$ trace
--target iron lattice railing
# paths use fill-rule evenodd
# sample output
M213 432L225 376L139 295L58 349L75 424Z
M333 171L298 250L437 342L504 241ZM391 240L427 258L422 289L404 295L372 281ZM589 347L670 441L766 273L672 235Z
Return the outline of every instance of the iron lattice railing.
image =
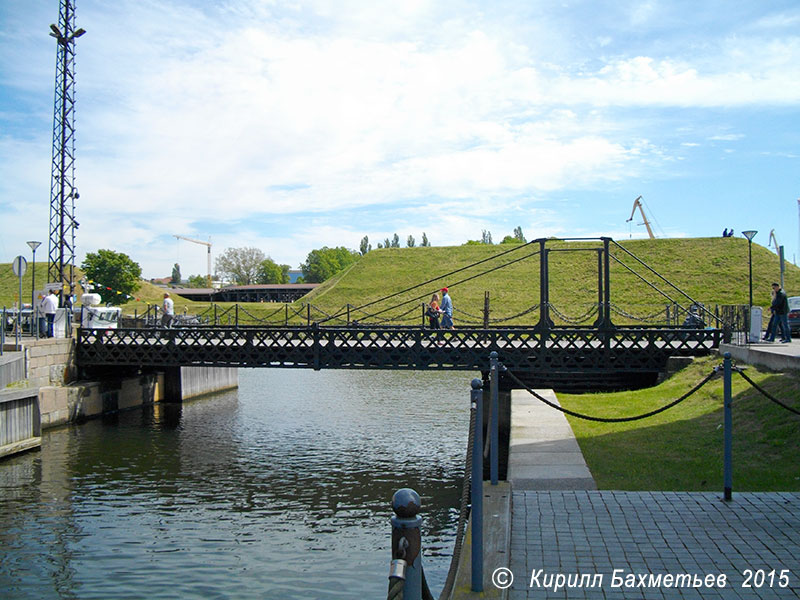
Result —
M77 358L79 366L123 365L132 366L213 366L368 369L485 369L488 355L495 350L507 368L530 372L621 371L661 371L670 355L706 355L720 344L722 330L642 327L634 328L619 327L609 330L582 328L554 328L543 332L534 328L508 328L435 330L412 327L312 327L202 327L179 329L80 329L78 333Z

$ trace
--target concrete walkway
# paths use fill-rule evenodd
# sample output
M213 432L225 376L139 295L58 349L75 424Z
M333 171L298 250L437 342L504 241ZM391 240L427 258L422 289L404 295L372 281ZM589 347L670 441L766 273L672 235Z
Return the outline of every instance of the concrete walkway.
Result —
M513 490L596 490L596 484L587 466L573 432L563 413L547 405L525 390L511 390L511 423L507 480L512 483ZM554 391L548 390L534 390L553 404L559 404Z
M790 370L800 370L800 340L794 338L791 343L785 344L777 342L768 343L762 342L740 346L731 344L721 344L719 349L720 355L729 352L735 361L768 368L777 371Z

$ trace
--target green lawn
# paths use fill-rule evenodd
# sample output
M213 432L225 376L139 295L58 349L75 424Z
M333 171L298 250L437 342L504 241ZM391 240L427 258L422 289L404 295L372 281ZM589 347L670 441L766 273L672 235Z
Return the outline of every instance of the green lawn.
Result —
M638 490L708 491L723 489L723 392L721 377L712 380L699 391L675 407L645 420L622 423L598 423L572 417L568 418L599 489ZM800 491L800 417L776 405L754 389L740 376L733 374L733 491ZM722 361L718 358L711 357L696 360L693 364L656 387L632 392L576 395L558 394L559 400L564 407L574 411L601 417L618 417L642 414L666 404L687 392ZM778 374L747 367L747 375L773 396L800 411L800 373Z

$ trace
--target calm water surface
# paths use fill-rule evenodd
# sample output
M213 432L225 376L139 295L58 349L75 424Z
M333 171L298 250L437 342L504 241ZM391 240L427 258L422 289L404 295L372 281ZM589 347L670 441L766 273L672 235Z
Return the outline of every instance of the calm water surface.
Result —
M155 406L44 433L42 450L0 461L0 598L131 598L258 598L281 599L385 597L389 562L391 495L400 487L414 487L423 497L425 570L435 597L441 589L450 562L465 458L471 373L275 370L240 370L240 390L178 405Z

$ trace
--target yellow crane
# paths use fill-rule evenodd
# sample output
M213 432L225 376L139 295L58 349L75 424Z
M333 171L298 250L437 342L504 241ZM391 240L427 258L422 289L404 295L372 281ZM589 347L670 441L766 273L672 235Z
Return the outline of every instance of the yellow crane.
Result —
M650 239L655 239L655 235L654 235L649 222L644 212L643 207L641 201L643 196L639 195L634 201L632 210L630 218L625 222L629 222L633 220L637 208L637 206L644 222L638 225L644 224L647 230Z
M211 251L212 245L209 238L209 242L202 241L179 235L174 235L175 238L187 241L198 244L203 245L207 247L207 284L210 289L212 287L211 266Z

